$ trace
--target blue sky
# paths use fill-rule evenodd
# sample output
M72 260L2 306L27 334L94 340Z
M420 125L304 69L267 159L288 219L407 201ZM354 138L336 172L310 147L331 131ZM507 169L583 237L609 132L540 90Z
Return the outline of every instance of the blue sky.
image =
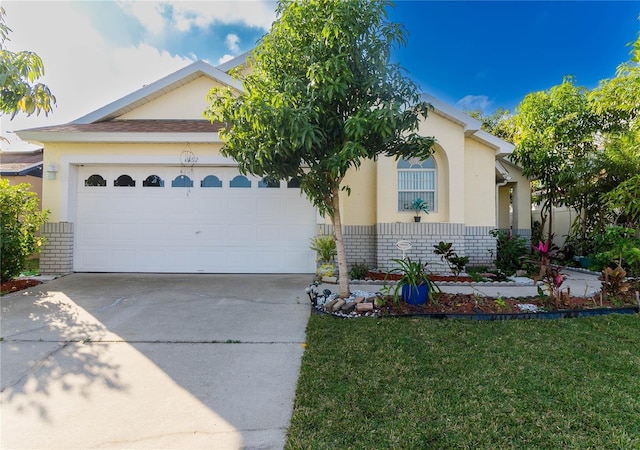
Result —
M570 1L566 2L506 1L401 1L389 13L390 19L404 24L408 32L408 45L394 52L394 59L404 67L424 91L460 108L481 108L489 113L499 106L513 110L527 93L546 89L561 82L564 76L573 75L579 84L593 89L600 80L614 76L616 67L630 58L627 43L635 40L640 29L640 1ZM3 0L7 23L13 30L8 45L11 50L32 50L43 58L46 70L45 81L58 98L57 109L48 117L17 117L12 121L2 117L2 132L71 121L199 59L203 59L214 65L251 49L257 40L266 33L275 17L273 1L47 1Z

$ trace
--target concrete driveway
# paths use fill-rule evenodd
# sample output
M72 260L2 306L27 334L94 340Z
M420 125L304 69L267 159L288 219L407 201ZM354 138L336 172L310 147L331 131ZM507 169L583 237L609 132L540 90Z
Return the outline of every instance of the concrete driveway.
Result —
M312 280L312 275L226 275L72 274L29 290L0 297L1 309L1 448L243 448L282 449L290 419L310 307L303 290Z

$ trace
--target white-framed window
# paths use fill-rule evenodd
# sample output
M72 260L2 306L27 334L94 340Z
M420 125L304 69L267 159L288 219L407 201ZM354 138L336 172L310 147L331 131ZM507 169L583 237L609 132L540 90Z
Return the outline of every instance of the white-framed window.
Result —
M416 158L408 159L401 159L397 161L398 191L398 211L412 211L411 205L413 201L419 198L426 202L429 206L429 211L437 211L437 174L435 162L432 156L425 160L420 160Z

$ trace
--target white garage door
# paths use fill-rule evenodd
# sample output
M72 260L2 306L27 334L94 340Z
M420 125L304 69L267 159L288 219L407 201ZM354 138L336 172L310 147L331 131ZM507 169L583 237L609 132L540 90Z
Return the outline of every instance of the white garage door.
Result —
M220 273L312 273L315 267L314 254L309 248L309 239L315 234L316 212L297 187L289 187L286 182L265 183L253 177L242 177L235 168L205 167L192 168L159 166L83 166L78 168L74 262L74 271Z

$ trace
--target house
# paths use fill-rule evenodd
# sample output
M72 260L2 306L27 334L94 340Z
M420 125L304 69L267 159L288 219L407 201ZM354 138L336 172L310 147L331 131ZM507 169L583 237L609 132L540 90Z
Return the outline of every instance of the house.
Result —
M42 272L94 272L277 273L312 273L315 269L315 255L309 248L309 240L319 232L331 232L331 228L301 193L294 180L276 182L240 174L234 161L220 155L219 125L203 121L207 93L213 85L227 85L241 92L242 84L229 75L229 70L246 68L246 54L216 68L200 60L68 124L18 131L19 138L44 146L44 166L58 168L55 177L45 177L43 188L43 207L52 211L43 231L50 241L41 254ZM441 240L452 242L459 255L468 255L475 264L491 264L496 241L487 233L496 226L511 227L526 234L530 227L528 181L522 177L520 170L505 159L514 147L480 129L480 122L431 96L424 96L435 108L420 130L438 139L433 157L426 161L397 161L387 157L365 162L346 177L353 193L343 199L343 224L350 263L365 262L371 267L386 267L402 253L394 246L399 239L408 239L414 245L408 256L434 259L431 246ZM430 202L431 212L416 224L407 204L418 195Z
M30 190L36 193L41 200L43 169L43 152L42 148L36 148L31 150L22 150L0 151L0 177L7 179L12 186L23 183L27 183L31 186Z

